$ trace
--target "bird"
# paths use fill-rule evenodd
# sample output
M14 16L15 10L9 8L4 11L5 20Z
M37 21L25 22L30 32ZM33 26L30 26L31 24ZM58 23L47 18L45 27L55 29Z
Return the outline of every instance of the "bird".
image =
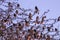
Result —
M15 13L18 14L18 10L16 10Z
M39 10L37 6L35 6L35 9L34 13L38 13L39 15Z
M39 19L39 15L38 17L37 15L35 23L39 24L40 23Z
M11 2L8 2L8 6L11 6Z
M18 3L17 5L18 9L20 6Z
M32 20L32 15L33 14L29 13L29 19Z
M43 16L41 22L42 25L44 21L44 20L46 17L47 16Z

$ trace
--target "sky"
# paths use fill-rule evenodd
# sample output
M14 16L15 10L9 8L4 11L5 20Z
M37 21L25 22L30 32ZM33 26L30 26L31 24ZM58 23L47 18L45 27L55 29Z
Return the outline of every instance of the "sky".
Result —
M19 3L21 7L26 9L30 9L34 10L34 7L37 6L39 8L40 12L39 16L40 16L45 12L43 11L47 11L49 8L50 11L46 14L47 18L46 19L58 18L60 15L60 0L17 0L19 1L15 0L12 0L12 3L14 1ZM53 29L55 26L55 28L60 25L60 22L57 22L56 25L55 23ZM59 28L60 30L60 27L58 27ZM34 15L34 17L35 17L35 16ZM51 23L51 22L50 21L50 23Z
M19 3L22 8L29 9L29 8L33 10L34 10L34 7L37 6L38 7L40 11L40 15L41 15L45 12L43 11L47 11L49 8L50 12L46 14L47 18L47 19L52 18L58 18L56 17L60 16L60 0L17 0L19 1L15 0L7 0L5 1L17 2Z
M17 0L19 1L15 0L7 0L5 1L17 2L19 3L21 7L26 9L30 9L34 10L34 8L36 5L39 9L40 10L39 14L40 12L39 16L40 16L45 12L43 11L47 11L49 8L50 11L46 14L47 18L46 19L58 18L60 15L60 0ZM1 5L0 7L2 7ZM34 17L35 19L35 16Z
M26 8L30 8L34 10L34 7L37 6L38 7L40 11L40 15L44 13L43 12L49 9L50 11L47 15L46 13L48 19L49 18L58 18L56 17L60 16L60 0L20 0L18 1L21 5L21 7Z

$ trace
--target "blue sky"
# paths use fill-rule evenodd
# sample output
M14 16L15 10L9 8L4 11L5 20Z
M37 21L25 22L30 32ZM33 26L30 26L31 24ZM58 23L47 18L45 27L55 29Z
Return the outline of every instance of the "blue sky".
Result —
M43 12L49 9L50 9L50 12L47 14L46 15L48 19L51 18L58 18L56 17L60 16L60 0L17 0L19 1L15 0L6 0L9 1L14 2L14 1L19 3L20 4L22 8L29 9L29 8L33 10L34 10L34 7L37 6L38 6L38 7L40 11L40 15L44 13Z
M38 6L39 9L41 14L45 11L49 9L50 9L50 11L47 15L46 13L48 19L49 18L58 18L56 17L60 16L60 0L20 0L18 1L21 5L21 7L26 8L30 8L34 10L34 7L37 6Z
M59 15L60 17L60 0L17 0L19 1L15 0L6 0L9 1L14 2L14 1L18 2L21 6L22 8L29 9L29 8L33 10L34 10L34 7L37 6L39 8L40 12L39 16L43 14L43 12L49 9L50 11L47 15L46 13L47 19L51 18L49 19L54 18L58 18ZM5 8L1 6L0 6L0 7ZM34 15L34 17L35 17L35 16Z
M44 13L43 12L49 9L50 11L47 15L46 13L47 19L51 18L49 19L54 18L58 18L59 15L60 17L60 0L19 0L18 2L20 3L21 7L26 8L26 9L31 8L33 11L34 9L34 7L37 6L38 6L38 7L40 11L40 15ZM60 24L60 22L57 22L56 25L55 23L53 28L56 27L58 27ZM51 23L51 22L50 21L50 23ZM59 28L60 30L60 27Z

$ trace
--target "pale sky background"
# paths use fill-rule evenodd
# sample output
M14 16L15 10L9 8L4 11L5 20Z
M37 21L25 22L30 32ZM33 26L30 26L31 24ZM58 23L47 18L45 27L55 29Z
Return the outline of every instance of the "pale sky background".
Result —
M52 18L58 18L59 15L60 17L60 0L17 0L19 1L15 0L14 1L15 1L19 3L20 3L21 7L26 9L30 9L29 8L33 10L34 10L34 7L37 6L38 7L40 11L40 15L44 13L44 11L48 10L49 8L50 11L47 15L46 13L47 19ZM60 22L56 22L58 23L54 24L54 28L55 27L59 28L60 30L60 27L56 27L59 26L60 24ZM13 1L13 0L12 0L12 1Z
M33 10L34 10L34 7L37 6L38 7L40 11L40 15L44 13L43 12L49 9L51 11L47 14L46 15L48 19L51 18L58 18L56 17L60 16L60 0L17 0L19 1L15 0L8 0L6 1L17 2L21 5L22 8L29 9L29 8Z
M47 15L46 13L48 19L49 18L58 18L56 17L60 16L60 0L19 0L19 2L21 5L21 7L25 8L29 8L34 9L35 6L39 6L38 7L40 11L40 15L41 14L45 11L49 9L50 9L50 11Z
M21 7L26 9L30 9L34 10L34 7L37 6L39 8L40 12L39 17L42 13L43 15L43 12L49 9L50 11L47 15L46 13L47 19L52 18L58 18L59 15L60 17L60 0L17 0L19 1L15 0L8 0L6 1L17 2L21 5ZM0 7L2 7L1 5ZM59 21L59 23L60 23L60 22ZM56 24L55 25L56 27ZM57 25L58 27L58 24Z

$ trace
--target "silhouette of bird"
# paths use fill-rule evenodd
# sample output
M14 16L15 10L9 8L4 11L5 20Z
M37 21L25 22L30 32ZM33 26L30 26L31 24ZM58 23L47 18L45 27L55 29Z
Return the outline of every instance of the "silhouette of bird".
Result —
M18 3L17 5L18 9L20 6Z
M30 12L29 14L29 18L31 21L32 18L32 14Z
M35 6L35 12L33 13L38 13L39 15L39 10L37 6Z

